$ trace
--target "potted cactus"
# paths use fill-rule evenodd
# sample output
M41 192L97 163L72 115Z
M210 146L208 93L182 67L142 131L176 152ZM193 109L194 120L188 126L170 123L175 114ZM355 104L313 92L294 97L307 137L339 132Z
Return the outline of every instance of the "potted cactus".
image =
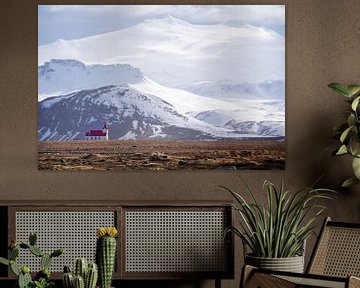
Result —
M0 263L5 265L10 266L11 271L18 277L18 288L48 288L53 286L54 284L50 279L50 266L54 257L57 257L63 254L63 249L58 249L51 253L51 254L43 252L40 248L36 246L37 238L36 233L30 233L29 239L29 243L20 242L20 243L13 242L10 247L8 253L8 259L0 257ZM29 267L25 265L19 266L16 260L19 254L20 249L24 249L27 250L34 255L40 258L40 263L41 269L35 276L34 281L31 276Z
M78 258L75 262L73 271L72 273L70 267L66 266L64 267L63 280L63 288L95 288L97 283L98 275L98 268L96 263L88 262L86 258Z
M116 237L118 233L117 229L114 227L101 227L97 229L97 237L98 235L96 250L96 261L98 266L99 272L99 288L111 288L112 277L114 270L116 255L116 245L117 247Z

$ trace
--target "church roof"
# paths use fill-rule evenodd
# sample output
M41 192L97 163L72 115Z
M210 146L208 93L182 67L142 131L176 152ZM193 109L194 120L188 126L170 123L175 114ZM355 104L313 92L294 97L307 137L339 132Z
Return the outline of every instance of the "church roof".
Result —
M105 136L108 134L105 132L102 131L104 130L90 130L90 132L86 132L86 136Z

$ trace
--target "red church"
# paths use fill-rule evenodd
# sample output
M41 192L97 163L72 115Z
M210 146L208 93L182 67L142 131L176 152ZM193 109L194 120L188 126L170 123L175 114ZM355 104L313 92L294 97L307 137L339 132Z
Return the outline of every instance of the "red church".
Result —
M98 140L108 140L108 136L109 128L107 123L105 122L103 126L102 130L91 130L85 134L85 140L93 140L91 141Z

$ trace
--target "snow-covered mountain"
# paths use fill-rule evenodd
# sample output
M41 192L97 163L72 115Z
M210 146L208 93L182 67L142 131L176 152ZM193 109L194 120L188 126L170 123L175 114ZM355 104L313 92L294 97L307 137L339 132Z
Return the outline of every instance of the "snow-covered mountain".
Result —
M234 107L230 103L216 99L211 99L188 92L181 89L171 88L161 85L150 79L146 76L138 69L127 64L93 65L88 65L76 60L64 60L56 59L45 63L46 64L38 67L38 81L39 101L52 96L58 96L85 89L90 89L112 85L128 85L142 93L155 95L170 103L176 107L176 109L182 113L196 112L200 112L205 109L209 110L221 107L225 109Z
M193 93L204 96L209 97L222 99L231 98L256 99L274 99L283 100L285 96L285 85L284 81L276 80L278 81L265 81L257 83L238 83L233 81L227 80L223 80L215 82L205 81L183 86L181 88Z
M129 65L87 65L77 60L51 60L38 68L39 80L39 115L38 136L39 140L56 140L83 139L85 132L91 129L99 129L105 120L110 126L110 139L117 139L168 138L175 139L207 139L257 137L284 137L284 102L279 100L237 99L224 100L197 95L180 89L165 87L148 78L140 70Z
M285 128L284 121L240 121L232 120L228 122L223 126L234 130L241 134L245 133L253 135L261 135L264 137L268 136L272 137L277 136L282 137L285 133Z
M285 74L285 44L284 37L270 30L260 27L246 25L235 27L224 24L208 25L195 25L174 17L170 16L162 19L149 19L137 24L117 31L74 40L61 40L42 46L38 47L38 64L43 65L53 59L76 59L88 64L94 63L99 64L127 63L140 69L149 77L159 83L171 87L181 87L190 83L196 83L204 81L216 82L227 79L236 83L253 83L255 78L258 82L282 80ZM253 63L261 63L261 70L258 65Z
M62 96L47 98L39 103L38 136L39 140L60 140L83 139L86 131L101 127L105 120L110 126L109 135L110 139L139 139L156 138L179 139L211 139L245 137L249 135L237 133L232 129L214 126L190 116L184 115L176 111L172 105L154 95L142 93L127 85L108 86L76 92Z
M136 84L144 80L145 78L141 71L127 64L97 65L88 65L76 60L65 60L53 59L38 67L38 90L39 100L42 100L49 96L63 95L70 92L86 89L91 89L104 86L111 85Z
M241 134L245 133L253 136L266 137L285 137L285 105L284 101L273 100L269 101L260 101L248 100L239 102L238 109L227 110L219 109L204 111L197 114L191 114L196 118L202 121L218 127L222 127L227 128Z

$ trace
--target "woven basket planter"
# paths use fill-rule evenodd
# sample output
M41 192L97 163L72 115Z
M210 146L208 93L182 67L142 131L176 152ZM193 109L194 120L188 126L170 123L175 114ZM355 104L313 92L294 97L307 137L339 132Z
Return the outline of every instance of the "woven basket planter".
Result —
M269 258L255 257L250 255L246 255L245 259L245 263L252 266L259 268L273 270L278 271L282 271L302 273L304 272L304 256L298 256L286 258Z

